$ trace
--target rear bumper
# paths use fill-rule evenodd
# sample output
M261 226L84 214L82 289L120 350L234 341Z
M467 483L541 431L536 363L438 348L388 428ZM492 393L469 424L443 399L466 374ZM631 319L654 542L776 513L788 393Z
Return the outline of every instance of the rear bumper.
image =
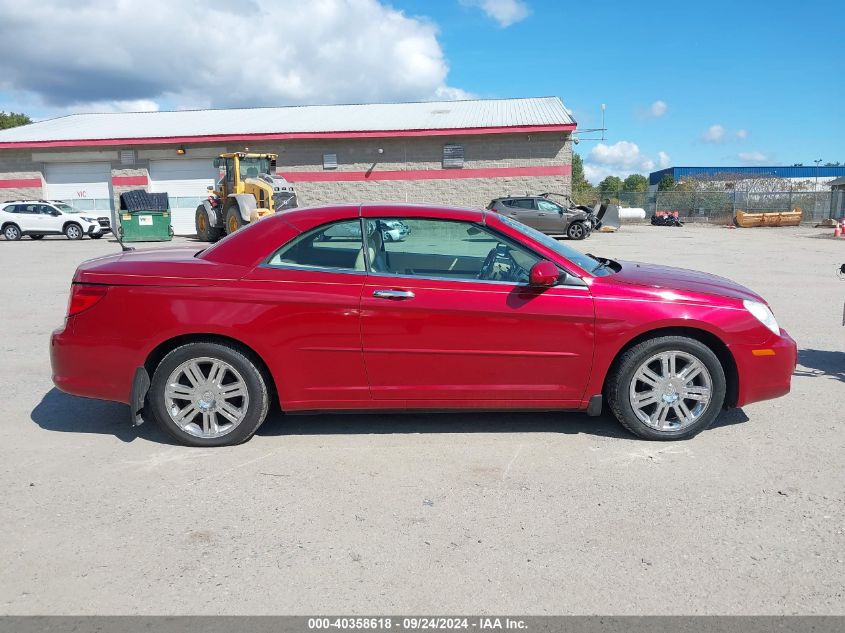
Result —
M788 394L791 387L791 379L797 363L797 344L784 329L779 336L763 345L733 345L729 346L737 365L739 381L736 406L743 406L751 403L775 398Z
M129 403L133 369L131 363L126 361L125 352L116 345L112 345L105 341L73 334L71 325L67 325L51 333L50 352L53 382L58 389L66 393L79 396Z

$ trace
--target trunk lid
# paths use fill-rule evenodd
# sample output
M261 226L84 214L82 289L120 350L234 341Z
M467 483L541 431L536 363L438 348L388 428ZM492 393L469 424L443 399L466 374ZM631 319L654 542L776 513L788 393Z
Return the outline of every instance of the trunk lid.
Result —
M76 283L89 283L117 285L192 286L214 285L219 282L237 280L246 273L247 269L241 266L213 262L194 256L201 250L196 247L171 247L123 252L86 261L79 265L72 280Z

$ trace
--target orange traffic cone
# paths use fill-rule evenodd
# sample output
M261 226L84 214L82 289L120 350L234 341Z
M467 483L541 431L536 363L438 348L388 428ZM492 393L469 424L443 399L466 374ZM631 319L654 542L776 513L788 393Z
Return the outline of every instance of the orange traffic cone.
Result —
M842 233L842 230L839 223L837 223L834 230L833 237L836 238L840 237Z

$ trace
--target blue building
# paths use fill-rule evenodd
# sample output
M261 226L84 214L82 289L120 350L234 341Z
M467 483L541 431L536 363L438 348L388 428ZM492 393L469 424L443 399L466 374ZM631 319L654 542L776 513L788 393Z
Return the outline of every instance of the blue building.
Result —
M810 181L814 184L817 178L820 187L837 178L845 177L845 166L833 167L817 166L706 166L672 167L649 173L649 185L657 185L662 178L668 174L677 182L687 178L692 178L717 181L730 181L769 177L781 178L797 181Z

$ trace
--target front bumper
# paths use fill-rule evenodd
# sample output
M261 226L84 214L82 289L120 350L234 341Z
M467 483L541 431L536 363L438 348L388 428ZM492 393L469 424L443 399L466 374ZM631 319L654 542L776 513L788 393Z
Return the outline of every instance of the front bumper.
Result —
M92 224L84 231L88 235L98 235L107 234L112 232L110 226L104 226Z
M751 403L775 398L788 394L791 386L791 379L797 363L797 344L786 331L781 329L780 335L761 345L730 345L729 348L737 365L738 379L737 406L743 406Z

